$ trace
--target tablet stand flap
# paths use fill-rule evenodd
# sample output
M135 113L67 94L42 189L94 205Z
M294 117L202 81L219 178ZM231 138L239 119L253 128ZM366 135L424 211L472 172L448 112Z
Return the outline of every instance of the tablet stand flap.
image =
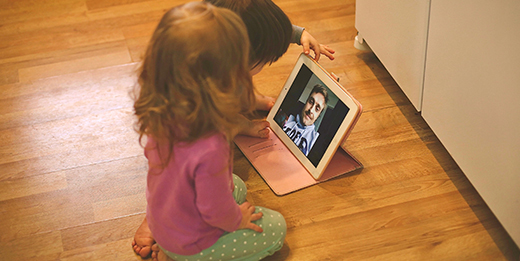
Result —
M348 152L343 149L339 147L330 161L321 177L316 181L319 183L330 179L353 171L359 169L363 168L363 165Z
M324 173L320 179L315 180L305 168L283 143L279 139L271 130L268 139L263 139L240 135L235 138L234 142L262 177L275 194L280 195L284 195L313 185L363 167L362 165L348 153L339 148L331 160Z

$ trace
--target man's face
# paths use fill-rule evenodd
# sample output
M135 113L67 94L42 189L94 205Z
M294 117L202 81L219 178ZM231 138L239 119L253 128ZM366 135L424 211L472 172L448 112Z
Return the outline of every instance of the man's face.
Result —
M312 93L307 100L307 102L304 107L301 114L302 122L305 126L309 126L313 124L319 116L325 105L326 107L325 101L325 97L320 93Z

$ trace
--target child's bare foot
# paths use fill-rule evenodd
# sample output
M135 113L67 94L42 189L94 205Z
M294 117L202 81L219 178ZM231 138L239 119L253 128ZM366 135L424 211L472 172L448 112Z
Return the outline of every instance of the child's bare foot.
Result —
M255 137L263 138L267 138L269 135L269 131L268 127L270 126L269 122L268 122L264 120L256 120L252 121L244 117L243 116L243 120L241 124L239 134Z
M152 245L151 250L152 250L151 257L153 261L157 261L158 259L158 254L160 250L160 249L157 244L158 243L156 243Z
M170 258L159 248L157 244L154 244L152 247L152 260L155 261L174 261L174 260Z
M155 241L147 223L146 217L140 226L137 230L132 243L133 248L135 252L143 258L145 258L149 256L152 251L152 246L155 242Z
M260 94L256 93L255 95L256 101L256 109L259 110L268 111L274 106L275 100L274 98Z

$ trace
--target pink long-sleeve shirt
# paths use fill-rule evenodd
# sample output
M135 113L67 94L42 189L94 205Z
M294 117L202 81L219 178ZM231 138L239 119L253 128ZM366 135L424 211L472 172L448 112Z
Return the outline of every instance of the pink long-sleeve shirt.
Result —
M172 157L166 167L162 170L158 151L154 139L149 137L145 150L145 155L148 159L149 165L149 172L147 178L147 221L155 239L160 246L171 252L182 255L193 255L213 245L225 231L234 231L239 227L242 217L239 207L233 197L233 190L232 167L230 159L230 147L223 134L215 134L208 137L202 138L190 144L182 143L174 145ZM166 146L160 147L161 157L167 156Z

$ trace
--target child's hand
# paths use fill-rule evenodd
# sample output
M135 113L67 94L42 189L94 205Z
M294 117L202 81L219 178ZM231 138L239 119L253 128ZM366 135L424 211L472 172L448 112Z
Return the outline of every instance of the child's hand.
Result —
M250 120L245 117L246 116L240 115L239 114L240 122L239 120L238 130L237 134L247 135L248 136L262 138L268 138L269 136L269 128L267 128L271 125L265 120Z
M268 111L273 107L276 100L272 97L267 96L257 93L255 93L256 105L256 110L259 110Z
M320 44L319 43L312 35L305 30L304 30L301 37L300 42L303 47L303 50L305 54L309 54L311 49L314 51L315 55L314 60L318 61L320 57L320 54L323 54L327 56L330 60L334 60L334 56L332 55L336 52L328 46Z
M255 211L255 207L248 202L245 202L239 206L242 213L242 220L240 225L238 229L251 229L255 231L260 233L263 232L263 229L257 225L251 222L258 220L263 216L263 212L254 213Z

